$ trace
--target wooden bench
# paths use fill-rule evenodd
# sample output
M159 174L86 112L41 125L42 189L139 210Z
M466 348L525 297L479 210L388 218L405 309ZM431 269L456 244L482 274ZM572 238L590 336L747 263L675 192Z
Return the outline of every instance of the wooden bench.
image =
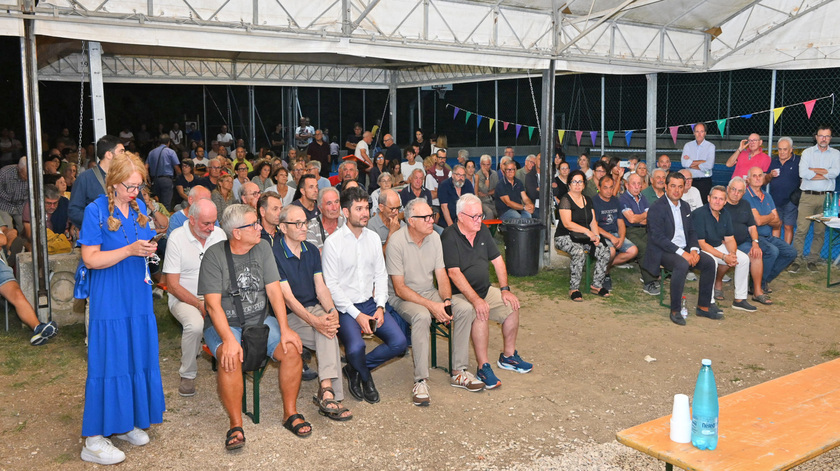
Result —
M691 445L672 442L669 437L669 425L670 415L618 432L616 436L619 442L661 460L666 462L666 470L672 470L674 466L688 470L785 470L805 462L840 445L840 358L727 395L720 398L719 437L717 448L713 451L697 449Z
M482 221L485 226L487 226L491 233L494 237L497 230L497 229L503 222L502 220L498 219L485 219Z

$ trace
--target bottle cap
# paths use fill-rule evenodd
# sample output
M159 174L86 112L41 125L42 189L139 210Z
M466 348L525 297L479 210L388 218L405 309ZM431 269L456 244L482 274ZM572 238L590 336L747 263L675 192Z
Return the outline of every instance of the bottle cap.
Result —
M711 366L712 363L710 359L703 359L701 362L702 365L707 366Z

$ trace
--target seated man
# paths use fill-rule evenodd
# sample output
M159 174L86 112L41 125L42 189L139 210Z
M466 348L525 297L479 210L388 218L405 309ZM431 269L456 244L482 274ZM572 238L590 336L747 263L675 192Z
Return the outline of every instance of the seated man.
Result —
M753 300L765 304L769 302L768 296L770 292L769 283L773 280L789 265L795 260L797 254L794 248L779 237L773 235L773 232L780 229L782 222L779 216L772 196L761 189L766 177L761 168L753 166L749 171L749 186L744 199L750 203L757 228L759 239L759 246L762 251L764 268L761 283L761 289L764 293L760 296L754 296Z
M499 218L504 221L515 218L531 218L535 209L534 205L527 196L525 192L524 183L515 178L516 166L512 160L501 165L505 177L500 180L496 187L494 196L497 214L499 214Z
M469 365L469 336L475 313L471 305L462 299L452 301L451 288L444 263L440 236L432 228L432 209L423 199L415 199L404 209L408 226L400 229L391 237L391 241L386 250L386 266L393 285L388 301L411 327L412 350L414 359L414 385L412 395L413 404L426 407L431 402L427 381L429 377L430 330L432 315L439 323L450 324L452 344L452 370L451 385L475 392L483 389L485 384L466 371Z
M381 238L383 253L386 249L389 237L406 224L400 220L400 196L394 191L389 189L379 192L378 210L377 214L370 218L366 227L374 232Z
M169 224L167 228L167 239L171 236L172 231L183 226L188 221L189 208L199 200L204 199L211 200L211 192L205 186L197 185L190 189L187 200L185 202L186 207L180 210L173 212L170 217Z
M595 199L599 190L600 183L603 177L609 175L609 168L608 164L598 159L592 167L593 174L592 178L588 179L585 187L582 193L591 199Z
M714 186L708 196L709 203L692 212L693 223L697 236L700 249L713 258L717 265L718 279L731 268L735 268L734 280L735 286L733 309L749 311L754 311L755 307L746 302L750 261L749 257L738 249L735 241L733 225L730 214L724 207L726 199L726 189L721 186ZM714 293L718 299L722 298L722 293Z
M743 199L746 189L746 184L741 177L733 177L726 189L726 208L729 212L732 219L735 241L740 251L748 255L750 259L750 274L752 278L752 291L747 291L756 298L764 294L761 284L761 280L763 276L763 253L760 247L757 229L750 204ZM720 273L716 282L716 289L722 289L722 276Z
M252 182L247 182L242 184L240 194L240 202L249 206L255 209L257 208L257 202L260 196L260 191L259 187L256 183Z
M649 205L651 205L665 194L666 190L666 179L667 175L665 171L661 169L656 169L652 172L650 185L640 193L647 199Z
M681 169L679 172L685 177L686 185L682 199L682 200L688 202L692 212L704 205L702 198L698 189L692 186L693 178L691 172L687 169Z
M333 187L329 187L319 191L318 196L318 207L321 215L309 220L307 230L307 241L315 246L322 251L325 239L345 224L345 218L341 211L339 191Z
M519 300L509 289L505 263L487 227L482 224L482 201L474 194L465 194L459 200L456 206L458 221L445 229L441 238L445 265L453 287L453 298L460 302L469 302L475 310L476 318L472 325L471 336L479 368L476 375L489 390L500 386L501 382L494 373L488 360L489 319L502 324L503 350L496 364L501 368L522 373L530 372L533 365L521 359L516 348L516 341L519 325ZM492 263L501 287L491 287L488 263ZM506 175L513 175L515 167L511 164L506 167Z
M280 276L280 284L287 307L294 315L288 315L289 326L299 335L304 346L315 351L318 358L319 391L313 399L319 408L319 413L333 420L344 421L352 419L352 413L340 403L344 398L340 369L341 365L337 332L339 327L338 314L322 275L320 254L316 247L306 242L306 215L299 206L289 205L279 213L279 229L283 235L272 248Z
M452 170L449 178L440 183L438 190L438 196L441 207L441 216L439 220L439 225L445 227L454 223L458 219L455 211L457 202L462 194L471 193L475 193L472 183L466 179L466 169L461 165L456 165Z
M299 198L290 203L299 207L304 210L307 221L315 218L320 215L320 211L318 207L317 202L319 191L317 174L304 174L299 181Z
M270 329L266 355L279 362L278 377L283 404L283 425L297 436L304 437L311 434L312 427L296 409L296 401L300 387L302 364L301 356L302 348L300 338L288 325L278 270L268 243L260 240L260 227L255 209L241 204L227 206L221 217L221 226L227 237L229 243L219 243L208 248L202 260L199 277L198 294L204 296L206 311L204 337L209 349L219 362L217 378L219 395L229 417L230 426L225 443L226 450L241 448L246 443L242 426L242 401L243 389L241 336L243 327L264 323ZM229 267L226 252L228 245L235 267ZM242 313L239 313L234 298L237 294L241 302ZM231 271L239 286L231 286ZM266 315L269 302L275 316ZM240 321L240 315L244 317L244 326Z
M182 326L180 381L178 392L181 396L188 397L195 395L195 383L198 367L196 359L200 352L204 322L204 318L207 314L203 299L197 296L199 273L202 258L208 248L218 242L226 239L224 231L216 226L217 212L215 205L208 199L201 199L191 205L188 223L172 231L168 239L166 255L162 266L169 295L168 300L169 310ZM201 189L207 191L204 187L198 186L193 189Z
M321 173L322 167L322 163L317 160L310 160L306 165L305 174L310 174L315 175L318 179L318 190L328 187L332 186L328 178L324 177ZM327 172L327 176L330 174ZM317 193L316 196L317 199Z
M647 215L649 207L648 200L641 194L642 188L642 177L634 173L627 178L627 190L618 198L622 209L622 216L625 222L627 238L633 240L637 248L638 257L644 292L653 296L659 296L661 288L657 279L645 269L642 265L647 247Z
M684 175L673 171L666 177L666 197L655 201L649 208L647 221L648 225L648 243L642 267L655 276L659 275L661 266L672 271L670 293L670 320L678 325L687 325L680 312L686 274L693 268L701 270L696 315L717 320L723 319L723 312L711 301L716 267L714 260L707 254L701 253L688 204L681 200L684 190Z
M626 263L635 258L638 254L638 250L633 242L627 239L624 219L621 216L621 202L614 196L615 182L609 174L601 178L599 191L593 200L593 205L600 235L605 238L610 249L610 262L603 287L612 291L612 282L609 271L612 267Z
M341 195L341 207L347 223L325 241L322 256L323 275L339 313L339 338L345 349L346 365L343 370L348 379L349 392L358 400L364 400L372 404L379 402L380 398L371 375L371 370L406 351L407 345L406 339L395 319L396 314L387 302L388 297L387 274L379 236L365 227L369 218L369 196L362 188L353 187L344 190ZM366 355L362 334L374 334L384 342Z

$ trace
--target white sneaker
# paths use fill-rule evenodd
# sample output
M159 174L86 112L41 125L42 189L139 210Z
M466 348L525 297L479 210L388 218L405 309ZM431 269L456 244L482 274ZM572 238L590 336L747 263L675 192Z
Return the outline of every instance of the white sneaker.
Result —
M689 272L686 276L686 281L695 281L697 280L697 276L692 272Z
M145 445L149 443L150 439L147 433L143 430L135 427L129 433L116 435L114 437L128 442L136 446L141 446Z
M119 463L125 460L125 454L113 445L110 440L100 435L88 437L81 452L81 459L85 461L92 462L103 465L110 465Z
M471 392L477 392L482 390L485 388L485 384L470 373L464 370L459 371L455 371L449 380L452 387L464 388Z
M722 280L723 283L728 283L732 281L732 279L729 275L725 275Z
M430 403L430 397L428 387L426 380L422 380L414 383L412 398L414 405L419 406L428 406Z

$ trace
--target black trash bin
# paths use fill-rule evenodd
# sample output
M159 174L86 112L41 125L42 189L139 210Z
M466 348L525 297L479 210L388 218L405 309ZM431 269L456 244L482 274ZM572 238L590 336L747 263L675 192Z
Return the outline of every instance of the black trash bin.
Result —
M537 274L539 269L540 243L540 234L543 229L543 222L539 219L511 219L504 222L505 233L504 237L507 271L510 276L532 276Z

